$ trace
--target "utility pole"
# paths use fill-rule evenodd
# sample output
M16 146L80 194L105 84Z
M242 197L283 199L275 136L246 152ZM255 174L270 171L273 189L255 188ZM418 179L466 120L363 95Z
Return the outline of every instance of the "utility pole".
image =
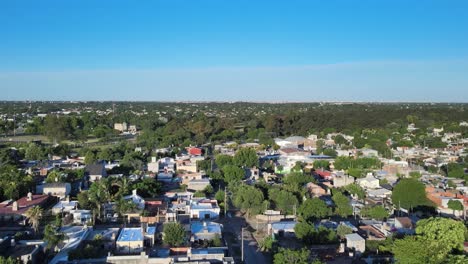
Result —
M241 242L242 240L241 245L241 260L243 264L244 260L244 229L242 226L241 231Z
M226 186L224 189L225 194L224 199L224 216L226 219L227 215L227 209L228 205L227 196Z

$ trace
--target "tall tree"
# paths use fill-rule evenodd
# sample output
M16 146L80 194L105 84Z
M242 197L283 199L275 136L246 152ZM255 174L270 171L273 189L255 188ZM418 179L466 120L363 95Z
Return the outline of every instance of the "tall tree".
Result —
M237 151L234 157L234 162L237 166L249 168L256 167L258 167L258 157L256 152L255 149L251 148L241 148L241 149Z
M310 251L305 248L304 248L300 250L296 250L280 248L279 252L274 255L274 264L294 263L295 264L308 264L309 262L310 255Z
M422 183L415 179L410 178L408 179L401 179L395 186L392 193L392 203L398 207L403 207L401 208L410 209L419 206L425 206L432 205L430 201L426 198L425 187Z
M42 208L38 206L35 206L28 209L25 214L32 226L32 227L36 234L38 231L40 221L43 216L43 210Z
M164 225L163 232L163 241L167 244L171 246L180 246L185 243L185 236L186 236L184 227L181 224L177 223L168 223Z
M331 210L326 204L324 201L318 198L314 198L310 199L307 199L299 208L298 212L301 217L306 221L311 222L324 218L330 215L331 214Z

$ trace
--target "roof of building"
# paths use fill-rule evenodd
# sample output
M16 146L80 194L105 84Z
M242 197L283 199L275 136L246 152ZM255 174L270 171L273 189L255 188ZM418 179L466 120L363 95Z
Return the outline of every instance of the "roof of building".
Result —
M360 241L365 240L365 239L361 237L361 236L355 233L351 233L353 234L348 234L345 236L347 241L355 241L353 242Z
M400 222L401 225L405 228L413 228L412 220L408 217L396 217L395 220L399 222Z
M101 163L97 163L99 164L91 164L86 166L85 171L90 175L102 175L104 170L105 170L105 165Z
M119 242L139 241L143 241L143 235L142 231L140 227L136 228L123 228L121 231L117 240Z
M221 224L213 222L192 222L191 227L190 225L192 234L200 233L204 232L221 234Z
M294 229L297 223L296 221L282 221L280 222L276 222L271 224L272 229L277 230L289 230Z
M52 183L44 183L43 186L45 188L67 188L65 187L70 186L70 183L64 182L54 182Z
M18 214L22 214L26 212L29 208L37 205L41 205L45 203L48 199L49 197L48 195L44 195L40 194L42 195L32 195L32 199L33 200L29 201L27 196L23 197L16 201L18 206L18 210L17 211L13 211L13 201L7 201L0 203L0 214L12 214L10 213Z
M147 227L146 233L149 235L154 235L156 232L156 227L154 226L151 226Z

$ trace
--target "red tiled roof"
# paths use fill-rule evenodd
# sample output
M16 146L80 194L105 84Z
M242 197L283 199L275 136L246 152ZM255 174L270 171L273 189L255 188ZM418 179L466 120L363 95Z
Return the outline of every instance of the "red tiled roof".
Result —
M0 204L0 214L23 214L30 208L37 205L41 205L45 203L49 197L48 195L33 195L33 199L30 201L28 201L27 197L23 197L18 200L17 199L18 209L17 211L13 211L13 202Z

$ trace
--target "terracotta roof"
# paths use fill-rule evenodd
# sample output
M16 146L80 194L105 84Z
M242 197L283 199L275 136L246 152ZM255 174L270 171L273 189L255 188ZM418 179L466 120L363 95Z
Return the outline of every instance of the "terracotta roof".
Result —
M30 208L37 205L41 205L45 203L48 200L49 196L47 195L33 195L33 199L30 201L28 201L27 197L23 197L16 201L18 205L18 209L17 211L13 211L13 202L5 203L5 202L0 204L0 214L23 214Z

